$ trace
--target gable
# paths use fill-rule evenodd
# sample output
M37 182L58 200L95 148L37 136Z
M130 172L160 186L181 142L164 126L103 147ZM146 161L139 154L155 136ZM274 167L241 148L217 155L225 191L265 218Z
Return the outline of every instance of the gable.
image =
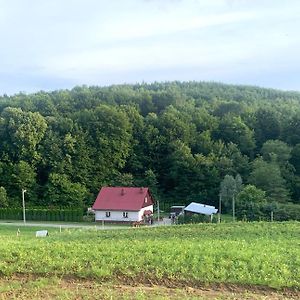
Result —
M142 206L143 208L151 205L154 205L154 201L152 196L149 190L148 191L144 198L143 206Z

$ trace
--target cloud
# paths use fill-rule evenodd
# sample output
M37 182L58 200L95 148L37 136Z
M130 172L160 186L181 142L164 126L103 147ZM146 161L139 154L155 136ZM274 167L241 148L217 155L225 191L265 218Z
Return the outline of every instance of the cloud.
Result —
M101 33L97 47L80 51L76 51L65 53L61 53L48 59L43 67L53 73L66 71L70 76L73 71L98 69L101 70L119 71L127 68L131 69L138 69L155 65L159 66L163 65L167 67L175 64L182 63L194 64L208 55L216 51L208 46L202 47L203 41L192 41L194 47L187 47L187 44L178 43L178 41L184 39L185 32L202 30L214 26L218 26L247 20L251 20L254 16L248 13L227 13L227 14L207 16L196 18L184 18L177 20L171 18L157 20L153 26L151 22L143 22L138 28L136 22L129 22L122 28L121 24ZM109 41L114 41L111 45Z
M0 91L5 92L9 89L17 92L20 88L24 90L56 88L76 84L103 84L130 81L169 79L188 80L224 80L229 79L234 82L252 83L254 79L266 82L264 76L269 76L278 69L282 69L282 76L293 76L288 74L289 69L299 65L298 53L300 46L300 39L298 34L300 7L299 1L290 0L288 6L277 0L229 1L222 0L210 1L199 0L157 1L128 0L124 1L70 0L61 1L15 0L8 1L0 0L0 37L1 41L0 56L0 68L4 82ZM278 86L278 79L273 82Z
M128 40L140 38L145 38L160 35L166 35L183 32L189 30L202 29L213 26L218 26L230 23L235 23L251 19L255 17L254 13L244 12L234 13L216 14L201 16L196 16L193 14L187 16L183 15L172 14L165 16L159 15L143 20L142 17L136 17L135 20L122 23L112 23L107 25L102 32L98 34L99 39L106 41L113 40Z

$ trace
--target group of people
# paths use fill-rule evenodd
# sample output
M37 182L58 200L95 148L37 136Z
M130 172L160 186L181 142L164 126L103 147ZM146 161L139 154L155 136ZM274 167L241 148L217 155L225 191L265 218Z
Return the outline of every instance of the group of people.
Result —
M145 215L144 218L144 223L147 224L151 225L155 222L154 221L153 215Z

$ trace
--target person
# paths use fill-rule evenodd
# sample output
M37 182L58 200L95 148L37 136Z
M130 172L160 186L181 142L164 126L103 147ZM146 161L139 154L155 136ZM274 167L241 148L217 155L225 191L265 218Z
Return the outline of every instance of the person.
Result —
M173 225L175 222L175 216L176 218L175 214L175 213L171 215L171 221Z

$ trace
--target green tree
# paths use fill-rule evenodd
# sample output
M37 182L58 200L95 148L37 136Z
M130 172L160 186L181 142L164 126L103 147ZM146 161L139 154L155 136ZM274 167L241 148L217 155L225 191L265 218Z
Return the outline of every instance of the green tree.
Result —
M80 208L84 206L82 205L87 202L88 194L86 187L79 183L74 183L70 181L68 177L64 174L50 173L49 180L47 186L46 185L45 198L48 206L54 205L52 206L69 207L76 207Z
M291 156L290 163L294 166L296 175L300 176L300 144L296 144L293 148L291 152Z
M255 134L255 138L257 142L257 146L260 147L268 140L274 140L278 138L280 134L281 128L279 127L281 127L279 119L279 115L276 111L275 109L274 109L262 107L258 108L254 115L255 122L254 122L253 126Z
M300 121L299 112L297 115L297 113L291 117L285 122L285 126L282 131L282 136L283 138L288 144L293 145L300 143Z
M1 186L0 189L0 208L7 207L8 205L8 200L6 190L5 188Z
M266 192L267 198L270 202L271 201L285 202L290 200L289 193L286 186L286 182L282 176L279 165L275 162L266 162L261 158L257 158L253 163L253 169L250 175L249 179L249 183L252 184Z
M24 161L20 161L20 162L14 165L13 168L13 173L11 176L12 181L11 188L11 195L12 195L14 199L19 200L21 196L20 197L22 189L26 189L27 191L26 195L27 203L31 203L32 204L36 203L37 199L37 188L38 188L36 180L37 180L37 175L35 167Z
M295 181L295 174L294 176L295 169L293 165L289 162L291 157L291 147L290 147L284 142L277 140L270 140L266 142L265 142L261 150L261 152L265 161L271 162L275 162L279 165L281 174L284 179L286 182L286 188L289 190L293 190L293 185Z
M234 198L236 194L236 183L235 178L231 175L226 175L222 181L220 187L220 196L222 200L222 203L227 211L230 209L234 210Z
M183 198L190 193L190 187L189 189L190 181L194 175L194 170L193 165L195 161L190 148L180 140L178 140L170 144L170 152L166 159L165 165L164 178L162 182L167 188L173 190L174 193Z
M180 140L186 144L186 145L190 145L194 143L194 138L196 134L196 130L195 126L192 122L191 116L187 114L182 111L180 111L172 106L168 106L162 114L159 119L158 123L158 127L161 133L165 137L167 144L173 141Z
M221 117L227 114L235 115L237 116L241 115L244 110L244 106L243 103L233 102L235 101L231 101L229 102L221 102L218 106L214 111L214 115Z
M12 108L8 107L2 112L0 122L0 138L4 141L2 145L2 155L8 155L11 161L15 162L21 160L27 161L31 163L34 163L40 159L40 155L37 148L43 137L47 127L47 124L43 116L38 113L24 112L19 108Z
M266 192L252 185L246 185L242 191L237 195L237 214L239 218L250 220L248 221L258 220L264 216L264 211L266 203Z
M132 174L128 173L118 173L113 180L112 184L113 186L130 187L134 185L134 179Z
M263 145L261 151L264 160L269 162L273 162L271 161L274 160L281 166L283 166L287 164L291 157L291 147L289 147L286 143L279 140L267 140Z
M258 188L253 185L247 185L238 193L237 198L237 202L239 205L243 205L247 203L266 203L266 192Z
M243 185L241 176L238 173L235 178L231 175L226 175L220 185L220 190L219 195L224 206L227 211L231 208L232 212L233 220L235 220L235 203L237 194L242 190Z
M234 116L230 114L227 114L220 120L219 127L214 133L214 136L219 139L220 139L226 143L230 143L231 142L237 144L242 153L250 155L255 147L254 132L244 123L240 116Z
M152 169L149 169L145 171L144 176L144 180L145 186L149 187L152 194L155 200L158 196L158 182L156 174L154 173Z
M132 137L132 127L126 114L124 111L118 108L105 105L101 105L94 110L80 112L78 115L78 123L82 129L88 131L88 149L89 153L93 158L93 164L90 171L93 176L90 177L90 183L92 192L97 193L99 186L107 184L113 181L114 177L124 168L127 159L130 153Z
M144 152L143 144L144 124L144 120L137 109L136 107L126 105L128 106L122 106L122 109L126 114L132 127L132 133L130 143L131 146L129 152L128 156L126 160L125 166L123 171L127 173L132 173L139 174L143 172L146 163L145 158L146 154Z
M240 193L243 189L243 182L242 178L240 174L237 174L235 177L235 184L236 194Z

